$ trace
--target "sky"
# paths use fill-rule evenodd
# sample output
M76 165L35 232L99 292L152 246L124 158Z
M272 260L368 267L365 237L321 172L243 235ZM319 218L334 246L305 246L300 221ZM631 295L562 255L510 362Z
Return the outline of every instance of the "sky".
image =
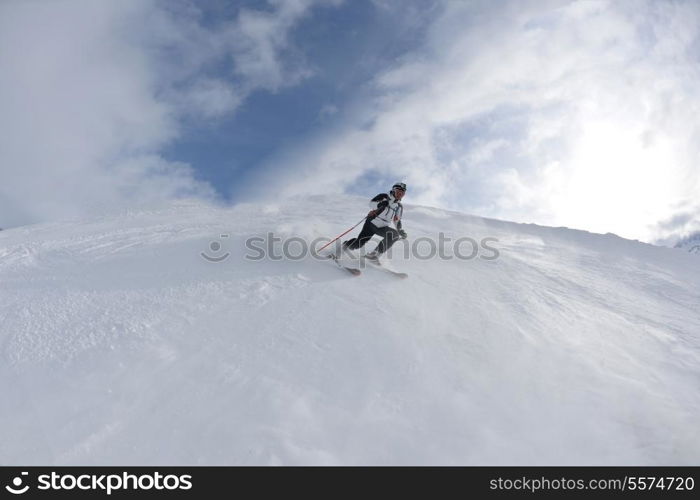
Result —
M424 204L519 222L569 227L668 245L700 228L700 2L693 0L478 1L302 0L236 1L140 0L1 0L0 17L0 228L93 215L105 211L186 197L222 203L274 203L286 197L333 193L372 196L399 180L409 184L405 203Z

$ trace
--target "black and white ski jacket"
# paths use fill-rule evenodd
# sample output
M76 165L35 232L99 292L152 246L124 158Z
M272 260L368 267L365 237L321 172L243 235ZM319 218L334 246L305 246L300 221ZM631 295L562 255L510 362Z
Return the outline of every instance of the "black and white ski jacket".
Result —
M377 227L384 227L388 226L393 222L395 223L398 230L401 230L401 219L403 211L403 206L399 201L390 194L382 193L374 197L370 202L370 206L372 210L377 210L377 215L370 221Z

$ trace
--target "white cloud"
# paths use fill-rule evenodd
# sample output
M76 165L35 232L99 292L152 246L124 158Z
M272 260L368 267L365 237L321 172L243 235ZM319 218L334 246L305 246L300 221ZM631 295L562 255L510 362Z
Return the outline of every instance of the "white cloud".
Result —
M668 246L673 246L683 239L700 234L700 201L696 200L685 200L679 203L675 206L674 214L666 219L660 221L652 228L656 238L655 243Z
M194 118L203 117L208 119L220 117L235 111L244 100L244 95L228 82L221 79L203 77L188 86L185 92L176 92L170 95L171 102L177 103L177 107L184 112L191 113Z
M181 196L215 197L211 186L197 180L188 165L165 161L159 153L181 134L183 120L215 119L235 111L248 94L260 88L274 90L297 83L309 73L302 57L286 58L295 51L288 41L289 32L313 6L325 3L310 1L270 2L265 14L243 9L230 18L207 23L195 2L143 0L68 0L64 1L0 2L0 181L0 226L10 226L58 218L89 214L98 209Z
M421 49L408 53L394 66L376 77L374 94L355 113L363 119L346 123L341 132L328 133L299 148L292 178L278 175L288 193L339 188L371 172L388 179L403 178L410 182L410 200L473 211L484 215L545 224L563 225L647 240L655 238L655 224L672 216L678 203L696 196L699 187L697 159L700 152L700 129L696 118L700 109L700 67L698 63L700 8L697 2L607 1L537 1L522 2L444 2L441 15L432 23Z
M289 39L291 30L316 6L337 6L339 0L275 0L260 4L260 9L242 8L231 19L219 19L213 24L206 27L202 20L203 12L197 8L197 3L182 0L158 3L162 8L154 9L140 21L139 32L143 34L142 43L157 65L162 80L172 82L164 88L169 98L181 103L187 103L189 112L200 110L205 117L217 116L234 110L251 92L261 89L275 92L285 87L296 85L313 74L303 55L297 51ZM224 78L210 75L223 72Z
M176 124L172 119L168 106L155 100L151 94L147 60L130 46L114 36L114 32L138 10L134 5L91 2L10 2L0 5L0 65L3 77L0 81L0 167L2 174L3 205L0 209L5 224L11 225L73 215L116 201L120 193L112 186L109 171L124 158L135 159L160 147L176 135ZM6 213L25 213L28 219L6 220ZM192 182L194 191L206 189ZM166 184L164 196L171 189Z
M315 2L311 0L279 0L273 2L276 8L273 12L245 9L241 11L233 32L231 47L237 74L243 75L255 85L273 90L295 83L311 75L311 70L303 64L299 64L299 60L303 57L292 50L287 41L289 31L304 15ZM325 4L338 4L328 0ZM292 59L292 64L286 59Z
M335 115L337 115L340 109L336 105L332 104L326 104L319 110L318 117L321 121L329 119Z

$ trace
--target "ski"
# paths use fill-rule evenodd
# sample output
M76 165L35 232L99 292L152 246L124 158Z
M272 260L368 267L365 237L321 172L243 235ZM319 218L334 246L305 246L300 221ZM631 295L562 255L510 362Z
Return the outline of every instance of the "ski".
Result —
M378 261L367 258L363 258L363 262L368 262L376 269L387 273L399 278L404 279L408 277L408 273L399 272L385 267L380 263Z
M361 270L359 269L349 267L345 266L340 262L336 256L331 254L332 255L327 255L327 258L333 261L339 269L345 270L354 276L358 276L362 274Z

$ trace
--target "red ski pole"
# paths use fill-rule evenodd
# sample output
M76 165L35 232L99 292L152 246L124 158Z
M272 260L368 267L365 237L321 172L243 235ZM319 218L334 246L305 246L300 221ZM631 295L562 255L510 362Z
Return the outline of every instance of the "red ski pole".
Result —
M356 224L347 230L330 241L325 245L316 251L319 252L346 234L351 231L361 223L368 217L366 216Z

